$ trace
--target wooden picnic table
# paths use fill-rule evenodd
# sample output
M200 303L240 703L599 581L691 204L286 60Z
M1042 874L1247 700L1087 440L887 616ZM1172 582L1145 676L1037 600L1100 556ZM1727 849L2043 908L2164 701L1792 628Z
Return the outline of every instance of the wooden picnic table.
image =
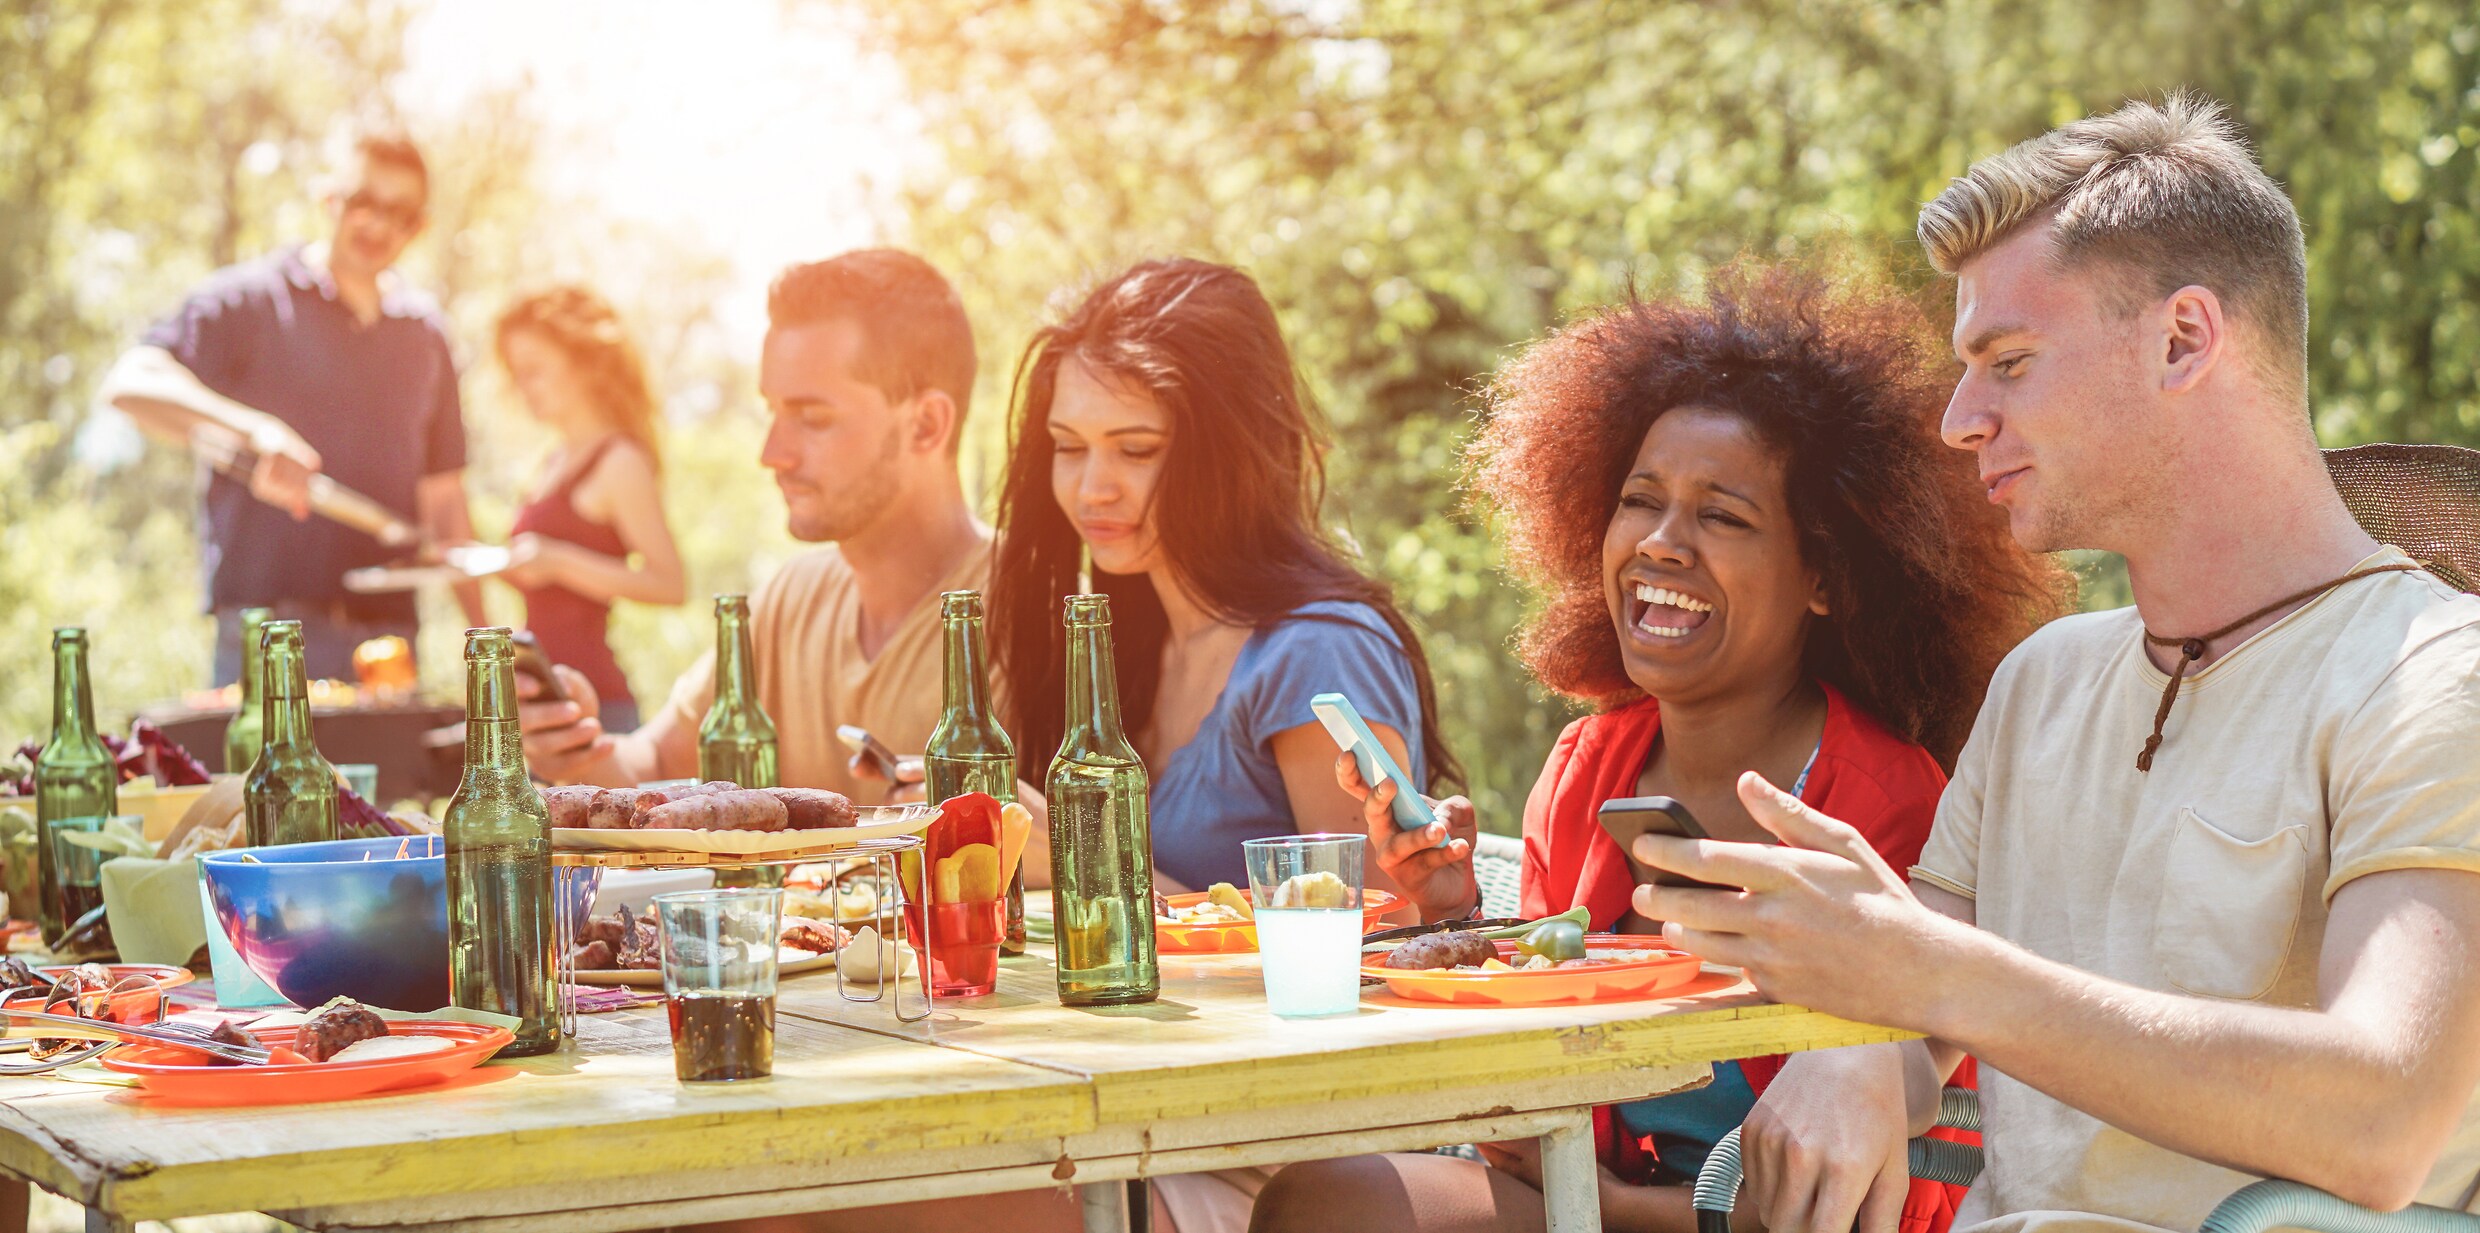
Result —
M780 993L775 1074L769 1081L712 1086L676 1083L660 1007L583 1017L576 1044L552 1056L491 1064L450 1088L331 1104L265 1108L177 1108L152 1105L131 1090L60 1078L0 1079L0 1167L86 1205L96 1233L144 1220L254 1210L318 1228L604 1231L765 1216L958 1195L1079 1185L1090 1227L1121 1221L1126 1179L1484 1140L1542 1137L1551 1229L1599 1229L1590 1107L1680 1090L1705 1080L1709 1061L1903 1038L1906 1034L1764 1001L1731 973L1714 969L1673 999L1579 1007L1460 1009L1416 1005L1371 992L1357 1016L1285 1022L1265 1013L1256 956L1164 957L1161 1000L1145 1006L1071 1009L1057 1004L1045 946L1030 955L1005 961L998 991L987 998L942 1002L929 1022L899 1024L888 1005L844 1002L831 972L785 980Z

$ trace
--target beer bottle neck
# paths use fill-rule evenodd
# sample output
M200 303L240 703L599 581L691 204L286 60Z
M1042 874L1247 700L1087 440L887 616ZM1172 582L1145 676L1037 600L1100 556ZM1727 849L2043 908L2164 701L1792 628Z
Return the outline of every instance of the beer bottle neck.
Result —
M745 616L736 612L723 612L718 616L716 663L716 697L731 713L744 713L753 705L756 695L752 640Z
M253 622L246 625L243 632L242 667L240 678L241 712L247 713L260 705L265 694L262 676L264 658L260 644L261 624Z
M305 660L299 647L279 644L264 651L261 667L262 736L265 748L278 752L314 751L315 743L312 729Z
M984 722L990 711L987 696L984 635L981 619L973 617L957 617L947 619L944 632L943 679L944 709L949 716L978 725Z
M506 656L468 658L465 767L467 774L513 775L520 778L526 775L521 730L517 721L517 702L513 658Z
M88 676L84 642L58 639L55 650L55 691L53 743L78 743L99 742L93 714L91 683Z
M1064 744L1118 755L1128 748L1122 728L1109 626L1102 624L1070 625L1067 630L1067 732Z

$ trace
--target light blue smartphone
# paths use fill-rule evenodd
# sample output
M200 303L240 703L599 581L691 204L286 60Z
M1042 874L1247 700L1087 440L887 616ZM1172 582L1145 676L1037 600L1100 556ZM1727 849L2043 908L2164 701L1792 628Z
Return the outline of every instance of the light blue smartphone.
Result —
M1393 819L1401 831L1415 831L1431 825L1437 819L1418 789L1374 735L1348 698L1339 693L1330 692L1313 696L1311 709L1339 746L1355 756L1362 779L1373 788L1382 778L1392 780L1397 788L1390 808Z

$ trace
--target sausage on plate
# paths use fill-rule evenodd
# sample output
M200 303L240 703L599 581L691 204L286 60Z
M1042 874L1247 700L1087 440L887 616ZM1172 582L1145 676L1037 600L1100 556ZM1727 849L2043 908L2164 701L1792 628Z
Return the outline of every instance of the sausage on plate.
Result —
M788 817L784 803L762 790L735 789L709 792L684 799L676 799L645 812L643 825L652 828L676 828L710 830L777 831L787 829Z
M851 801L843 794L829 790L809 788L779 788L761 789L785 806L789 826L793 829L818 829L845 828L854 825L856 813Z
M591 825L588 819L588 808L601 789L591 786L553 786L542 791L542 796L550 816L551 825L556 828L582 828Z

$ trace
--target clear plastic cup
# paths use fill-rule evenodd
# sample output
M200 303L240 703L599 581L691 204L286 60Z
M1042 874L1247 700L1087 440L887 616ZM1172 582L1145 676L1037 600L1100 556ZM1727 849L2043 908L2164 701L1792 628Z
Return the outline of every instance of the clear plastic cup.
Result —
M663 976L678 1079L684 1082L715 1082L765 1078L772 1073L782 891L775 887L666 893L653 898L659 922Z
M1353 1014L1359 1009L1360 963L1365 836L1350 834L1310 834L1251 839L1243 843L1269 1012L1281 1018L1306 1018Z
M375 764L357 763L353 764L336 764L335 768L345 785L367 802L384 807L378 798L379 769Z

